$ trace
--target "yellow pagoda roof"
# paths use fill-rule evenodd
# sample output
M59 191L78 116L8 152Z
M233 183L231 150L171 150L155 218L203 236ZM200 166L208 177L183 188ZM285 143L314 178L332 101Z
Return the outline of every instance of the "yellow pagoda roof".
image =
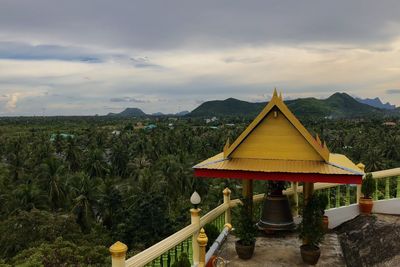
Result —
M318 135L314 138L289 109L283 101L282 96L277 94L275 89L272 99L260 113L231 145L228 140L222 152L194 166L195 174L199 176L209 176L218 175L218 177L226 177L226 175L247 175L242 172L258 172L263 179L269 179L270 175L264 177L262 173L276 173L338 175L354 175L359 176L363 175L363 171L356 166L353 162L343 155L331 153L325 143L320 140ZM225 171L224 175L220 171ZM357 180L357 184L361 181Z
M315 139L294 115L289 109L283 101L282 96L278 96L275 89L271 100L261 112L233 143L232 145L227 144L224 149L224 158L245 158L268 159L295 160L315 160L328 161L329 153L327 146L320 141L318 135Z

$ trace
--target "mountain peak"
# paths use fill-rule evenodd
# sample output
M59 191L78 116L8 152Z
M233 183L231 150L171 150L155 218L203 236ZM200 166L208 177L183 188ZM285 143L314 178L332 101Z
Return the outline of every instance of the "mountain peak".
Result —
M108 116L112 116L127 117L142 117L147 116L141 109L137 108L126 108L126 109L119 113L109 113Z
M380 99L379 97L376 97L372 99L368 98L365 99L357 98L356 99L358 102L372 106L378 108L383 109L392 110L396 108L396 106L391 104L388 102L384 104L383 103Z

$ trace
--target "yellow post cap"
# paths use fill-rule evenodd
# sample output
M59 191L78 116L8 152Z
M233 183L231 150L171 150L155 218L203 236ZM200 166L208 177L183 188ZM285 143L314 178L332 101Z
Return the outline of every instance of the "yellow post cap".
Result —
M200 232L197 238L197 241L200 246L206 246L208 241L208 237L207 236L205 233L205 232L204 228L201 228Z
M232 229L232 225L229 223L227 223L223 226L228 228L228 231L231 231Z
M226 195L227 195L231 194L231 190L227 187L223 190L223 194Z
M119 241L118 241L112 245L109 249L109 250L113 257L114 256L118 257L119 256L125 256L126 253L128 249L127 245Z

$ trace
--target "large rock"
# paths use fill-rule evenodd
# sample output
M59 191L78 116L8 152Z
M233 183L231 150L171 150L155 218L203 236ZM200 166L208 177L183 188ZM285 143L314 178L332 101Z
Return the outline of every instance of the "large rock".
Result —
M361 215L343 224L336 229L346 262L348 267L381 266L386 266L384 262L393 262L394 259L396 262L400 255L400 217L380 215L376 216L369 216Z

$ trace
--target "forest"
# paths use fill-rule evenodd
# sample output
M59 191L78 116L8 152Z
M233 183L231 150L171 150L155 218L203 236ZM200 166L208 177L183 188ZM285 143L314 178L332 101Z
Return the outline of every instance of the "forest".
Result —
M228 185L237 197L240 192L240 181L221 179L200 179L193 176L192 166L201 161L221 151L228 137L233 141L251 121L241 118L220 119L207 124L202 118L167 117L151 118L117 118L100 117L60 117L0 118L0 266L110 266L108 247L118 239L129 246L129 257L180 229L189 223L190 196L195 189L202 197L201 207L205 213L222 202L222 189ZM395 124L384 124L389 119L311 119L302 121L309 131L326 141L331 152L343 153L356 163L361 162L366 165L367 172L400 166L400 127L397 119L390 120Z

